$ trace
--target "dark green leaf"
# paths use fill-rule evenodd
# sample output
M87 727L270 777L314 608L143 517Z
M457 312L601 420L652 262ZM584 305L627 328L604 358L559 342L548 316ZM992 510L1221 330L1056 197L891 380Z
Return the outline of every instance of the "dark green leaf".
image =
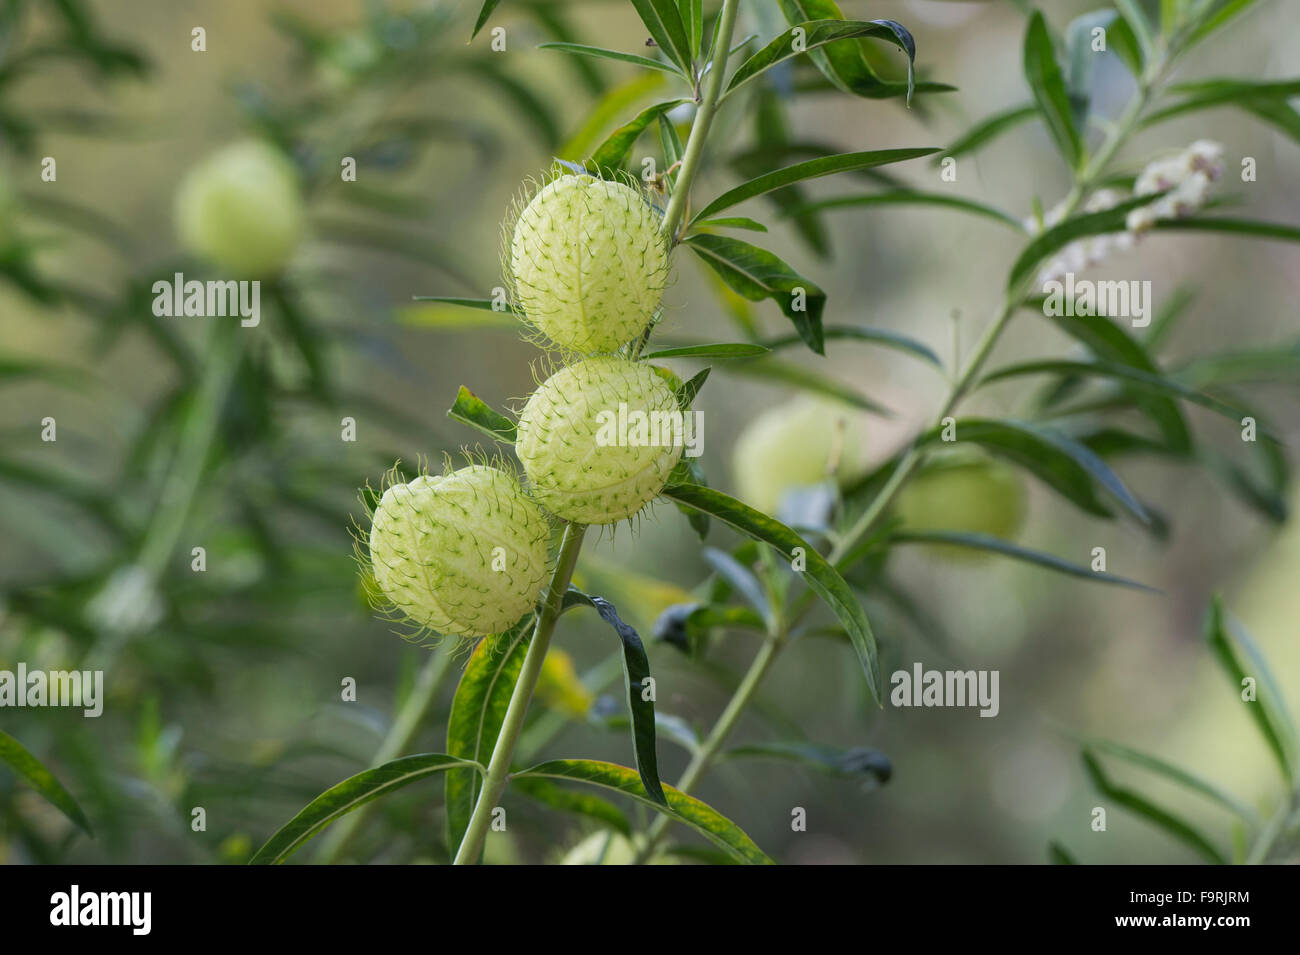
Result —
M727 524L748 537L771 546L792 563L801 556L806 569L801 573L809 586L832 610L845 628L856 651L875 701L883 701L883 678L878 663L876 641L869 622L858 600L836 570L810 545L788 527L735 499L718 491L693 485L671 485L662 493L670 499L701 511Z
M633 742L637 768L644 789L654 801L667 805L658 773L656 745L654 700L646 697L647 688L653 684L643 643L635 630L620 619L613 604L603 598L588 595L570 586L564 597L566 607L578 603L592 607L616 632L622 644L626 695L631 716Z
M939 150L932 148L902 148L849 153L818 158L795 164L757 177L728 191L715 199L694 216L692 224L749 199L798 182L846 171L872 168L933 154Z
M701 221L694 224L693 228L705 231L720 228L736 228L764 233L768 231L767 227L753 219L746 217L721 217Z
M1049 844L1048 854L1050 862L1055 865L1075 865L1077 862L1073 855L1059 842L1053 841Z
M648 127L667 112L687 100L677 99L654 104L642 111L630 122L616 130L596 149L587 165L588 170L607 176L624 167L628 156L635 142Z
M39 793L87 835L93 837L93 832L89 822L82 809L60 781L33 755L11 736L0 730L0 759L28 782ZM26 692L25 686L18 692Z
M890 542L947 545L952 545L997 553L1075 577L1142 590L1154 593L1161 593L1157 589L1130 579L1103 572L1096 572L1087 567L1075 564L1050 554L1026 548L1002 539L985 534L949 531L911 531L904 529L892 532Z
M539 45L539 49L551 49L581 55L620 61L664 72L682 79L682 72L671 64L638 55L581 44L566 42L547 42Z
M1084 145L1074 121L1069 96L1047 24L1041 12L1036 10L1030 18L1024 41L1024 72L1041 114L1060 151L1072 169L1080 169L1084 156Z
M1091 751L1111 756L1141 767L1189 790L1200 793L1248 822L1253 823L1256 817L1254 810L1242 800L1215 784L1159 758L1108 740L1091 739L1086 741L1086 745Z
M1020 232L1024 232L1024 226L1019 219L990 205L962 197L939 193L905 189L885 192L825 199L802 204L782 211L784 216L794 217L839 208L857 208L878 205L930 205L950 208L990 218L1010 226Z
M1091 751L1084 749L1082 756L1087 774L1097 790L1104 796L1147 820L1189 846L1212 864L1228 864L1228 858L1194 827L1168 811L1158 806L1134 791L1117 785L1110 780Z
M728 236L695 234L684 240L700 258L714 270L729 288L750 301L773 300L793 323L803 341L815 352L823 354L824 346L821 323L826 297L820 288L796 273L791 267L771 253L745 242Z
M624 813L608 801L589 794L576 792L553 784L550 780L539 777L516 777L512 779L511 789L554 809L579 815L592 819L628 838L632 838L632 829Z
M1243 701L1277 761L1288 786L1295 787L1297 780L1297 744L1295 727L1286 708L1285 699L1267 661L1247 631L1224 611L1217 596L1212 602L1206 617L1204 633L1211 650L1231 681L1234 693L1244 693L1246 678L1253 680L1256 698L1249 702Z
M922 343L908 336L895 332L863 326L828 326L823 329L824 338L864 341L895 349L921 358L938 368L942 368L942 362L934 351ZM799 343L803 340L796 336L784 336L778 338L770 339L763 342L769 349L775 350Z
M955 158L974 151L1003 132L1039 115L1036 105L1025 105L998 112L982 120L955 141L932 160L932 165L938 165L944 158Z
M447 415L480 431L498 441L512 445L516 442L517 433L515 424L507 418L492 409L484 402L463 386L460 386L456 400Z
M503 635L483 639L475 649L466 666L453 699L447 727L447 749L453 756L469 761L485 762L489 759L495 745L529 645L533 619L531 615ZM462 841L479 794L481 779L479 774L458 769L448 773L445 788L446 819L449 849L454 853Z
M1148 18L1142 9L1138 0L1115 0L1115 5L1137 44L1143 64L1150 60L1155 48L1154 31Z
M1219 78L1172 86L1168 92L1185 97L1180 101L1146 116L1141 125L1146 128L1185 113L1217 106L1232 105L1247 108L1252 105L1285 104L1286 99L1300 95L1300 79L1262 81L1227 78Z
M658 802L647 794L635 770L607 762L592 760L553 760L514 774L513 779L541 778L566 780L587 783L626 795L674 820L689 825L741 862L751 864L771 864L772 860L767 857L738 826L704 803L671 787L665 787L666 804Z
M1155 223L1153 228L1161 231L1179 231L1229 233L1252 237L1300 242L1300 228L1292 225L1222 217L1206 218L1191 217L1193 218L1160 220Z
M444 754L421 754L399 758L347 778L318 796L276 833L267 842L248 862L254 865L279 864L331 822L364 804L430 775L458 768L470 768L482 774L484 768L476 762Z
M477 18L471 35L471 39L475 38L481 30L486 24L491 15L502 0L484 0L484 1Z
M691 44L680 12L674 0L630 0L658 47L685 71L689 71L692 61Z
M750 358L768 353L769 349L761 344L749 343L701 343L703 344L681 345L660 349L643 356L644 360L684 357L707 359Z

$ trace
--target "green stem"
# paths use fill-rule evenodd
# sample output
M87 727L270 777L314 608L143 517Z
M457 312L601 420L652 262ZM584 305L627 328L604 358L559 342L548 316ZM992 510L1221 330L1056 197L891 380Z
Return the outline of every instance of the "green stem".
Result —
M689 199L690 188L697 174L710 128L718 105L739 6L739 0L724 0L719 17L717 39L714 45L714 53L704 91L682 159L682 163L673 192L664 214L661 229L674 242Z
M676 784L676 789L689 793L708 770L773 664L785 641L783 636L775 634L766 639L707 738L696 751L686 769ZM668 817L659 815L647 830L645 842L638 851L634 864L642 864L648 860L662 837L670 821Z
M508 781L510 765L527 710L543 664L581 548L586 529L585 525L569 523L566 528L543 608L539 616L488 765L485 779L465 833L454 860L455 865L471 864L480 857L493 811Z
M448 641L430 652L409 693L370 764L372 768L396 758L407 750L429 711L448 670L452 655L452 643ZM315 863L324 865L333 864L345 851L357 832L375 807L375 803L366 803L335 824L322 839Z

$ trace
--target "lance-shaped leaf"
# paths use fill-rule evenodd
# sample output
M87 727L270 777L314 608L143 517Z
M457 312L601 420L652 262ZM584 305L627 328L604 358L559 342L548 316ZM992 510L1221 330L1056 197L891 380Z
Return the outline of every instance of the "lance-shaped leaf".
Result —
M476 37L483 27L484 27L501 0L484 0L473 29L471 36L471 40Z
M812 369L774 357L766 356L756 359L731 363L721 367L724 374L733 374L776 382L830 398L843 403L883 417L893 417L893 412L888 408L861 394L851 387Z
M632 0L633 6L647 28L656 44L685 71L689 71L693 62L692 47L685 24L675 0Z
M671 346L656 350L643 356L644 360L684 357L703 359L721 359L750 358L765 354L770 350L766 346L755 343L701 343L696 344Z
M421 754L396 759L348 778L327 790L313 800L281 829L250 859L249 864L278 864L336 819L366 803L433 774L459 768L468 768L481 775L483 768L479 763L444 754Z
M500 636L486 638L478 644L467 663L453 699L447 730L447 750L451 755L468 762L484 762L490 759L526 654L532 631L533 615ZM453 852L460 845L472 814L481 784L480 775L466 770L454 769L446 777L445 798L448 845Z
M942 368L942 362L934 351L921 342L902 333L865 326L852 326L838 325L824 327L823 332L824 339L837 339L863 341L895 349L922 359L938 368ZM772 351L802 342L800 338L793 336L783 336L766 340L762 343Z
M870 207L880 205L928 205L953 209L992 219L1023 233L1024 225L1019 219L991 205L963 197L943 193L904 189L883 192L830 198L797 205L783 211L782 216L797 217L834 209Z
M1187 845L1212 864L1228 864L1228 858L1195 827L1134 791L1114 783L1105 772L1095 754L1085 747L1082 756L1086 772L1095 787L1102 795L1145 819Z
M728 287L750 301L773 300L793 323L802 340L817 354L825 353L821 322L827 296L820 288L794 271L791 267L770 252L729 236L697 234L683 240L703 261L711 267Z
M1157 589L1133 580L1103 572L1093 571L1088 567L1072 563L1054 555L1038 551L986 534L951 531L911 531L905 529L895 531L888 536L892 543L913 543L963 547L995 553L1075 577L1142 590L1153 593L1161 593Z
M1300 227L1287 224L1216 216L1216 217L1159 220L1152 227L1160 231L1180 231L1226 233L1259 238L1300 242Z
M511 790L525 795L553 809L586 817L618 832L628 838L632 837L631 826L625 814L610 802L587 793L576 792L557 785L547 779L539 777L523 778L516 775L512 780Z
M93 837L93 832L88 820L80 806L63 785L46 766L10 735L0 731L0 760L25 779L39 793L87 835Z
M1074 121L1070 98L1062 71L1057 59L1052 38L1042 13L1036 10L1030 18L1025 37L1023 51L1025 75L1046 125L1063 156L1074 170L1080 168L1084 154L1084 145Z
M960 419L954 425L957 440L978 444L1026 469L1088 513L1102 517L1112 517L1111 511L1097 494L1099 486L1143 523L1150 523L1149 515L1108 466L1088 448L1059 431L1038 425L1012 420ZM921 437L921 443L933 443L940 440L944 429L936 428Z
M551 49L586 56L623 62L667 73L680 78L684 78L682 72L672 64L639 55L582 44L569 42L548 42L539 45L538 49Z
M801 573L809 586L835 614L845 629L858 656L874 699L883 701L883 678L879 666L876 641L867 617L856 597L840 575L822 555L795 532L774 519L719 491L694 485L678 484L665 488L663 496L706 513L756 541L770 545L793 564L800 563L806 568Z
M1249 633L1223 610L1220 599L1215 597L1206 616L1204 631L1206 641L1222 668L1229 677L1235 693L1244 692L1245 680L1251 679L1255 688L1255 699L1245 704L1249 714L1256 724L1277 761L1287 784L1294 788L1300 776L1296 728L1286 708L1284 697L1267 661Z
M512 445L516 442L517 430L514 422L492 409L464 386L460 386L456 400L447 414L452 418L468 425L498 441Z
M694 216L692 223L707 219L726 209L754 197L803 181L847 171L866 169L908 160L937 153L936 147L875 150L826 156L791 165L754 178L722 194L707 205Z
M887 783L892 775L892 764L886 753L867 747L840 747L810 743L777 741L746 744L735 747L725 752L725 758L764 758L798 762L834 776L849 778L865 776L879 784Z
M622 644L626 695L631 716L632 735L637 768L645 790L653 800L667 805L658 773L653 695L647 697L647 689L653 684L643 643L635 630L620 619L613 604L603 598L589 595L571 586L564 596L564 607L579 605L590 606L615 630Z
M654 104L641 112L631 121L613 132L595 151L587 164L589 170L607 176L624 167L635 142L647 128L664 114L687 100L675 99Z
M813 51L837 41L872 37L886 40L902 49L908 56L908 97L910 101L914 83L915 45L910 33L899 24L891 20L862 21L837 19L825 19L804 22L792 26L789 31L779 36L740 65L733 74L727 85L724 97L774 66L802 53Z
M973 152L1002 133L1039 115L1036 105L1025 105L997 112L985 118L972 127L932 160L931 165L938 165L946 158L955 158Z
M1247 803L1216 784L1159 758L1112 741L1101 739L1089 739L1084 742L1089 750L1125 761L1155 774L1189 790L1198 793L1252 824L1256 821L1256 813Z
M772 860L734 823L703 802L670 786L664 787L665 802L659 802L649 796L635 770L604 761L574 759L570 760L553 760L513 774L514 779L542 778L586 783L628 796L676 821L689 825L740 862L748 864L772 864Z
M1145 128L1191 111L1226 105L1248 108L1255 104L1284 103L1290 98L1300 95L1300 79L1264 81L1230 78L1213 79L1174 85L1168 90L1171 94L1184 96L1182 100L1149 114L1140 124Z

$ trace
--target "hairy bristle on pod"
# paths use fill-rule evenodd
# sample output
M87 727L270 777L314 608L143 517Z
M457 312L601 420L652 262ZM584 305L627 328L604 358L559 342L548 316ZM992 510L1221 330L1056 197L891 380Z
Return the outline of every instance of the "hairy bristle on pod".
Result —
M424 474L409 482L388 487L373 513L369 541L370 560L376 585L395 610L416 625L445 635L472 637L502 632L536 605L547 573L549 524L538 504L526 495L513 475L491 466L476 464L439 476Z
M557 176L532 196L507 229L506 270L511 280L513 301L531 325L561 348L584 355L612 352L641 333L659 307L668 271L667 245L659 230L660 216L637 188L620 181L573 174Z
M537 500L555 515L578 523L604 525L632 517L659 494L683 452L682 417L672 388L649 366L609 355L582 361L559 371L542 383L526 403L519 420L516 449Z

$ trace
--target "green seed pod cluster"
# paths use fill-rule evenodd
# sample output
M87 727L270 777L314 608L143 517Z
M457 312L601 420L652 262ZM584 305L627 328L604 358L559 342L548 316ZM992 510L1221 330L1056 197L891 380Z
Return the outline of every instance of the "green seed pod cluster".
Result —
M1027 511L1026 488L1020 474L1008 466L989 458L953 453L931 462L901 489L892 508L905 529L924 531L948 531L984 534L1006 540L1014 540L1021 531ZM953 546L941 546L933 549L943 556L956 559L976 560L987 555L978 550Z
M665 423L681 417L673 390L649 365L603 355L568 366L547 379L528 400L519 418L516 452L523 465L535 497L546 509L567 520L585 524L611 524L633 516L660 493L684 449L679 430L673 440Z
M537 504L525 495L514 476L487 465L472 465L441 476L423 475L408 483L389 486L372 516L369 550L376 586L398 611L414 623L445 635L478 636L501 632L516 622L537 603L546 574L549 525Z
M584 175L560 175L537 192L518 215L508 236L507 269L513 283L513 299L528 321L559 347L581 354L613 352L642 332L660 304L668 267L667 245L659 230L660 217L638 190L621 182Z
M305 213L298 174L290 160L270 144L252 140L232 144L197 164L182 181L175 198L175 221L180 240L189 250L241 278L267 277L279 273L298 246L305 228Z
M823 482L831 478L842 484L861 474L865 444L863 440L863 414L841 404L810 398L804 398L765 411L750 422L737 438L732 455L732 474L739 498L757 509L773 515L787 491Z

